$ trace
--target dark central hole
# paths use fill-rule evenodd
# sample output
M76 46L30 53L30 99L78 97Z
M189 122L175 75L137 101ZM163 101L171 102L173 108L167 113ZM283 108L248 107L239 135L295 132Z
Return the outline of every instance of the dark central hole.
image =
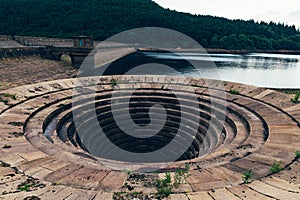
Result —
M120 90L120 94L112 97L112 91L99 92L96 98L89 98L82 100L82 106L76 108L79 114L76 118L82 123L74 125L73 112L71 111L61 117L57 125L57 133L61 140L65 142L69 140L74 146L78 146L97 157L97 152L101 152L101 158L112 159L114 153L102 139L98 140L94 142L93 138L99 138L106 137L112 143L119 148L129 152L142 154L143 153L154 152L175 141L176 145L170 152L165 152L171 155L177 155L178 160L188 160L196 158L203 150L202 144L207 132L208 126L209 115L203 113L199 116L189 115L191 116L183 119L180 102L185 101L185 97L176 93L176 95L171 91L160 89L146 89L135 90L132 94L132 90ZM60 108L50 116L53 116L72 108L71 104ZM188 148L184 145L186 141L187 137L192 137L192 133L196 133L196 137L192 138L192 142ZM131 131L126 134L118 125L120 121L122 125L129 123L127 128ZM99 136L94 132L101 127L103 134ZM128 161L128 158L117 157L118 161ZM196 108L186 108L185 113L191 111ZM132 121L136 126L132 128L128 121ZM115 103L114 111L112 113L112 102ZM118 116L118 124L115 120L114 114ZM160 105L160 107L152 107L155 105ZM160 161L150 160L153 162L162 162ZM179 132L181 137L176 137ZM85 138L80 137L85 134ZM153 128L148 130L149 126ZM197 121L201 118L201 122ZM209 146L209 144L204 145Z
M126 98L118 98L116 102L117 108L114 112L114 115L118 115L120 121L118 122L124 125L129 124L126 130L130 130L130 134L124 132L117 124L111 110L111 106L107 105L104 105L97 107L97 111L99 124L108 139L117 146L123 150L135 153L146 153L156 151L162 148L171 142L174 138L178 131L181 120L180 108L179 103L174 94L168 94L168 99L164 98L158 98L161 94L147 94L136 91L130 98L129 107L127 105ZM159 108L152 110L152 119L150 119L150 107L160 104L167 114L167 118L162 129L159 125L163 119ZM132 129L129 123L125 123L131 119L140 128ZM147 129L147 126L151 123L153 129ZM107 106L108 110L104 112L102 108ZM130 117L125 113L130 113ZM155 131L155 135L151 134ZM120 96L126 95L125 93ZM144 137L138 137L142 135Z

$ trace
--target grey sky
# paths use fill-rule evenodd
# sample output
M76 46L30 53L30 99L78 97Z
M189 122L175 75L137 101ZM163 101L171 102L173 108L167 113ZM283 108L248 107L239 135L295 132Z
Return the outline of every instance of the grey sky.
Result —
M286 23L290 25L294 25L298 28L300 28L300 0L286 0L282 1L278 0L273 1L267 0L247 0L249 1L241 0L152 0L159 4L163 7L178 11L187 12L194 14L208 15L224 17L232 19L246 19L244 20L253 19L256 21L262 21L262 20L267 22L271 21L280 22Z

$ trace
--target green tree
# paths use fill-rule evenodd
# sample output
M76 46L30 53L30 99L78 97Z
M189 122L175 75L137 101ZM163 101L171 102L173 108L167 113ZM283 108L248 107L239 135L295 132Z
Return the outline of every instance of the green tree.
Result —
M193 15L186 13L182 13L162 8L154 2L150 0L46 0L12 0L8 1L0 0L0 34L37 36L54 37L68 37L81 34L91 35L97 40L103 40L113 35L129 29L148 26L163 27L173 29L188 35L197 41L205 47L215 48L238 49L300 49L300 32L293 26L289 26L285 24L272 22L268 23L264 22L256 22L253 20L231 20L219 17L197 15Z

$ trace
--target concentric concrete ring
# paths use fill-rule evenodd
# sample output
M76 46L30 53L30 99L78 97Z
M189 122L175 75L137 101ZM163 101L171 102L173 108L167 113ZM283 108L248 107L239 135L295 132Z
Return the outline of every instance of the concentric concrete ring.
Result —
M188 162L191 167L190 171L191 175L173 196L193 199L222 199L225 195L230 199L239 198L246 199L253 195L264 198L276 198L285 196L291 199L298 199L300 179L292 179L288 175L299 177L299 164L295 157L295 152L300 146L300 105L292 103L288 96L274 91L235 83L225 82L226 98L221 98L217 95L219 88L213 85L205 86L205 79L158 76L107 76L101 78L101 82L95 87L91 87L91 93L86 95L85 99L90 99L95 106L98 119L102 128L107 130L107 138L129 151L142 153L165 145L170 139L174 138L174 131L179 123L183 123L185 128L182 132L188 137L190 132L197 133L191 145L179 159L160 171L173 170L182 167ZM15 166L26 174L37 178L47 183L58 184L65 188L75 188L95 191L85 191L100 197L105 192L111 195L113 191L124 191L130 177L129 173L122 170L122 166L126 165L126 160L110 160L90 154L78 135L72 119L72 110L79 109L83 117L87 111L82 103L72 107L72 98L75 79L58 80L15 88L2 92L3 99L8 100L0 103L1 117L1 145L10 144L11 148L1 150L1 160L11 165ZM150 142L143 139L126 138L114 123L112 114L109 108L113 90L117 90L123 94L116 99L122 104L122 99L134 91L134 96L130 96L131 100L131 106L129 110L134 121L141 126L147 124L149 119L148 113L152 103L158 103L167 110L168 122L158 137L153 137ZM200 117L191 114L189 118L180 119L180 111L178 107L178 96L182 101L192 93L187 88L192 87L197 92ZM280 161L286 170L276 175L270 176L270 167L274 161ZM155 187L137 183L134 191L142 191L146 193L156 193ZM246 186L242 184L243 173L248 170L252 170L254 181ZM132 170L136 170L153 167L154 163L137 163ZM89 124L90 128L82 130L88 132L96 128L96 124ZM158 179L162 174L152 173L151 180ZM128 111L120 108L117 112L119 116ZM236 95L229 92L232 88L240 92ZM224 124L219 121L220 116L226 116ZM213 98L216 104L213 108L210 102ZM213 97L208 90L216 90ZM196 124L198 128L192 129L191 124ZM88 122L89 118L84 118L83 124ZM118 80L117 85L110 80ZM177 141L179 149L182 141ZM110 153L109 149L101 149ZM96 98L92 97L96 91ZM207 132L209 125L211 132ZM143 134L136 130L136 134ZM172 94L176 93L177 98Z

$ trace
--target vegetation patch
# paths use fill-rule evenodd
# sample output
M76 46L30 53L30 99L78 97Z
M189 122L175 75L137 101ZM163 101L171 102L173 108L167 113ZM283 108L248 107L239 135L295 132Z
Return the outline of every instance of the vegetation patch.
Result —
M281 166L282 164L282 162L280 161L278 162L276 161L271 165L270 170L272 174L275 173L277 173L285 169Z
M7 105L8 104L8 100L7 99L3 99L0 95L0 102L2 102Z
M114 79L114 78L110 80L110 84L115 86L116 85L120 84L120 81L118 79Z
M239 94L239 91L235 89L231 88L230 87L229 93L234 94Z
M250 170L248 171L246 171L243 175L242 179L244 184L247 184L251 182L253 175L252 171Z
M296 159L300 158L300 151L298 150L296 150L295 153L295 159Z
M45 186L45 184L42 184L38 181L39 180L31 177L28 177L26 181L18 185L17 189L20 191L30 191L37 190L39 188L44 188Z
M168 171L163 178L158 178L159 171L150 174L140 173L136 173L128 171L123 171L128 173L129 175L120 192L115 192L113 198L117 200L122 199L159 199L163 199L167 197L171 194L173 190L179 188L180 184L184 184L185 179L190 176L189 170L190 168L189 164L186 164L184 168L177 169L172 171L173 173ZM146 194L139 190L139 189L144 187L158 191L156 193Z
M156 194L145 194L142 192L128 192L130 193L124 192L114 192L113 196L113 200L134 200L132 199L141 200L147 200L162 199L162 197Z
M168 196L171 194L173 187L175 187L172 183L172 181L170 172L166 172L165 175L165 177L157 180L156 185L158 193L159 194L160 194Z
M77 0L53 0L49 1L39 0L10 0L9 3L6 1L0 1L0 34L21 35L51 37L71 37L80 33L86 35L91 35L97 40L103 40L123 31L145 26L154 27L162 27L174 29L193 38L205 48L232 49L266 49L270 50L275 49L299 49L300 43L300 33L295 26L289 26L283 23L267 22L256 22L253 20L231 20L220 17L193 15L169 10L163 8L150 0L91 0L87 1ZM191 45L188 42L183 48ZM40 16L43 16L42 21ZM23 22L30 22L30 24Z
M300 103L300 99L299 101L300 96L300 92L297 92L293 98L292 97L291 102L296 103L294 104L299 103Z
M130 192L134 191L135 187L154 187L154 183L156 178L156 175L150 174L145 174L133 173L130 171L123 171L126 172L130 175L129 176L127 180L122 187L124 189Z
M21 191L29 191L30 189L33 185L31 183L27 183L29 184L21 185L17 188Z
M157 180L156 183L157 193L165 196L169 196L172 192L173 189L178 189L181 184L183 184L184 180L190 176L190 175L189 171L190 167L187 163L184 169L177 169L175 172L174 179L172 180L170 172L166 172L165 175L165 177Z
M16 100L17 99L17 95L15 94L4 93L2 94L1 95L7 98L11 98L12 100Z

